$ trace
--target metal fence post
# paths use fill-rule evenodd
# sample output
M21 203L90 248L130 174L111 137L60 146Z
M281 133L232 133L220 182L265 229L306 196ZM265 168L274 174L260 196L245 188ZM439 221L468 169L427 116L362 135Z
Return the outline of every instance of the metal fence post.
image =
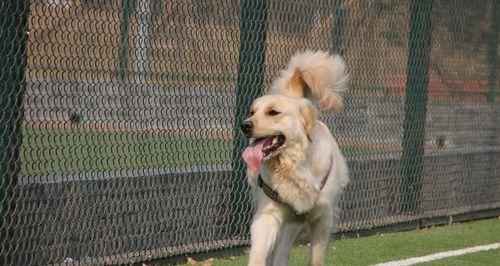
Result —
M240 28L240 42L236 99L236 112L233 133L234 137L232 159L232 174L231 207L230 236L242 235L246 235L248 231L247 221L250 221L251 216L250 209L250 202L246 180L246 167L241 155L247 142L240 134L239 126L244 118L248 115L250 106L254 98L260 95L264 77L265 46L266 42L266 31L267 9L266 0L246 0L243 2Z
M342 41L342 36L344 27L345 17L345 13L346 13L343 7L342 6L342 0L333 0L334 23L332 31L333 31L333 52L337 54L342 55L343 53L341 45Z
M24 76L26 65L26 45L28 37L28 24L29 4L28 0L21 0L17 1L5 1L0 7L0 66L1 70L0 75L0 246L0 265L9 265L12 258L8 257L13 230L11 227L11 216L15 206L15 197L17 180L20 170L19 151L21 144L21 122L23 118L23 102L25 89L26 85Z
M491 21L491 35L489 39L488 46L488 54L487 54L489 66L488 86L487 101L490 102L494 102L495 100L497 89L496 90L497 68L497 57L498 35L498 31L500 28L500 18L498 14L500 11L500 1L496 0L493 0L493 7Z
M432 20L431 13L433 4L432 0L425 1L413 0L410 7L411 18L410 21L409 50L407 70L407 76L403 141L402 164L403 187L402 192L402 212L415 213L419 210L419 200L421 184L422 162L424 151L425 129L425 125L427 106L427 94L428 90L432 26Z
M126 74L127 70L127 60L128 62L127 54L129 47L129 41L130 23L131 15L135 8L135 0L123 0L122 5L122 14L120 28L120 38L119 61L119 81L125 81Z
M138 7L137 32L136 36L135 53L135 65L134 69L136 78L135 79L136 84L145 84L149 69L148 65L149 47L150 40L149 33L151 9L152 4L150 0L139 0Z

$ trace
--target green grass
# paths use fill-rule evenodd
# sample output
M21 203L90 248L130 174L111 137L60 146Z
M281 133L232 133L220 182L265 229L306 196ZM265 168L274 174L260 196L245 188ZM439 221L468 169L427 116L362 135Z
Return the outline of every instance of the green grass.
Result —
M500 249L494 249L496 250L491 250L468 254L460 256L453 257L437 260L431 262L416 264L419 266L473 266L496 265L500 265Z
M47 175L59 173L68 173L123 169L141 169L164 168L194 165L217 164L230 162L232 143L231 139L200 137L173 137L158 133L142 132L118 132L62 129L43 129L23 127L23 141L21 149L21 176L40 175Z
M21 150L21 176L41 176L62 173L73 173L95 171L144 169L167 168L196 165L223 164L231 162L232 148L233 143L230 138L214 137L172 137L161 133L116 131L117 132L79 129L55 129L24 126L22 131L23 139ZM341 148L346 157L366 154L377 154L387 152L379 148L367 148L351 146Z
M500 242L500 219L495 219L486 220L464 223L406 232L393 233L359 238L331 241L326 260L324 265L367 265L425 255L449 250L486 244ZM466 262L477 262L500 261L500 255L498 250L494 251L474 254L445 260L452 265L456 262L465 265L493 265L488 263L482 264L470 264ZM308 246L297 246L292 252L289 265L307 265L308 251ZM230 260L226 259L216 260L214 265L246 265L247 256L241 256ZM436 261L434 265L443 265Z

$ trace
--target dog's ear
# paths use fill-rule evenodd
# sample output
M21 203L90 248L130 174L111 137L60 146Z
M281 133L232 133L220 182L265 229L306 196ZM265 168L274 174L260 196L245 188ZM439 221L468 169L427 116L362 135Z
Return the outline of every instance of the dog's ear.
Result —
M303 100L300 106L300 112L303 118L305 131L306 131L307 137L309 141L312 141L312 135L313 131L316 121L316 111L314 106L307 100Z
M309 96L311 90L308 84L304 78L302 74L302 72L297 69L296 69L291 77L286 84L282 89L285 94L291 97L296 98L305 98Z

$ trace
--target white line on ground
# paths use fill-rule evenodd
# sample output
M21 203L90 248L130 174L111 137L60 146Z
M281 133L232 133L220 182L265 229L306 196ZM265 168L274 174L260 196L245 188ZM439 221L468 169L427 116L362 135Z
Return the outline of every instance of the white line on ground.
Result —
M412 265L416 264L450 257L463 255L468 253L472 253L476 252L483 251L500 248L500 243L494 243L492 244L482 245L478 246L461 249L431 254L426 256L416 257L397 261L393 261L377 264L373 266L401 266Z

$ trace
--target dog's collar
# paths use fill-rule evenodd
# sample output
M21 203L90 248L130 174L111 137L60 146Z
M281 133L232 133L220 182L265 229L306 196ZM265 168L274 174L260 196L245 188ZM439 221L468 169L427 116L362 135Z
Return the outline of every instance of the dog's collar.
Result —
M261 188L265 195L274 201L282 204L287 206L292 210L295 212L296 216L301 216L301 214L298 214L296 210L290 205L283 200L280 196L279 193L274 190L268 185L264 182L260 174L258 176L258 186ZM323 178L320 185L320 191L325 187L326 183L331 172L332 165L333 163L333 158L332 160L329 169L327 173Z
M266 196L267 196L274 201L282 204L287 205L290 207L288 204L283 201L278 192L277 192L267 185L263 180L260 174L259 173L258 180L258 185L262 190Z

